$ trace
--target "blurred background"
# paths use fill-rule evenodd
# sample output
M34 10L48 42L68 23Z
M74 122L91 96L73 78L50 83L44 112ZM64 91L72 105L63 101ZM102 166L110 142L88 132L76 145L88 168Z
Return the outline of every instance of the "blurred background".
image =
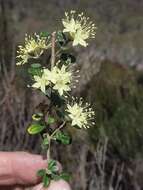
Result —
M88 48L76 48L75 53L77 56L77 65L80 69L81 78L77 88L74 94L82 96L94 106L96 111L96 125L86 132L72 131L73 141L72 145L55 147L53 152L54 158L59 160L63 164L64 169L72 173L72 179L71 181L72 189L79 190L139 190L143 189L143 0L39 0L1 0L0 3L0 150L5 151L25 150L34 153L41 153L40 141L40 137L31 137L26 133L26 129L30 122L32 114L40 103L46 101L42 95L27 88L28 76L22 67L16 67L15 64L16 49L19 44L23 43L25 34L26 33L30 34L36 32L47 31L51 32L61 27L61 19L66 11L74 9L80 12L83 11L94 20L98 28L95 40L91 42Z

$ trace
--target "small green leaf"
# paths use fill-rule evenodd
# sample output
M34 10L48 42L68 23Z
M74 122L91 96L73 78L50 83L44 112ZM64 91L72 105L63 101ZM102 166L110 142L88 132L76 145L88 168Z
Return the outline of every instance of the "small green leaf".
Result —
M49 140L48 137L45 137L42 142L41 145L42 149L44 150L48 149L49 144Z
M54 174L52 172L51 177L52 179L56 181L61 179L60 175Z
M50 36L49 32L45 32L47 31L43 32L40 33L40 37L49 37Z
M36 75L41 76L42 72L41 68L37 67L39 68L36 68L32 67L28 69L28 73L32 75Z
M48 145L41 144L41 148L44 150L47 150L48 149Z
M48 187L50 183L50 177L49 176L45 174L42 181L43 181L43 185L44 187Z
M38 124L33 124L28 128L27 132L28 130L28 133L32 135L37 134L41 132L45 129L45 126Z
M37 176L42 177L46 174L46 173L45 169L40 169L39 171L38 169Z
M62 53L61 56L61 60L63 60L66 65L67 63L67 65L71 63L75 63L76 62L76 58L71 54L67 53Z
M41 66L42 65L38 63L35 63L31 64L31 67L34 68L40 68Z
M37 113L32 115L32 119L36 121L40 121L42 119L43 115L42 113Z
M57 171L57 162L54 160L50 160L48 163L48 171L49 169L52 173Z
M60 174L60 179L62 179L66 181L69 181L71 179L71 175L67 173L63 172Z
M68 40L66 37L66 36L62 31L58 31L57 34L57 41L58 41L60 46L66 45L66 44Z
M54 138L55 136L56 140L60 141L61 143L67 145L71 143L71 137L69 135L62 133L64 132L59 131L55 134Z
M55 123L55 119L53 117L49 116L48 117L48 118L46 122L46 123L50 125L50 124L54 124Z
M44 146L45 145L48 145L49 143L49 139L47 138L46 137L43 141Z
M58 175L56 174L51 174L51 178L56 181L62 179L68 182L70 181L71 177L71 175L67 173L63 172L62 173Z
M50 160L48 163L48 169L50 170L54 167L56 166L56 161L54 160Z

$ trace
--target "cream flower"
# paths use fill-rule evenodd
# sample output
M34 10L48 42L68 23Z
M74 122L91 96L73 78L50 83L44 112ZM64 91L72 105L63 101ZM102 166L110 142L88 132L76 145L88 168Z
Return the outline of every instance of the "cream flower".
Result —
M88 38L87 34L83 32L84 31L79 29L75 34L73 42L73 46L75 46L79 44L85 47L89 44L88 43L87 44L86 39L88 39Z
M91 38L95 38L96 31L96 27L94 23L91 21L89 21L89 17L85 17L82 12L80 15L79 13L76 17L76 13L75 11L71 11L70 13L65 12L65 17L62 21L64 28L63 32L69 32L70 35L73 41L73 46L75 46L79 44L85 47L89 44L86 41Z
M53 67L50 74L50 78L49 80L54 84L53 89L58 91L58 92L60 95L61 97L64 93L65 92L69 91L71 90L70 85L71 87L72 74L69 70L68 72L68 67L64 65L62 65L61 69L56 66ZM49 75L48 72L47 75Z
M65 17L67 18L63 19L62 20L63 26L66 28L62 31L65 32L70 32L71 34L76 32L79 27L80 27L79 23L76 22L74 18L74 15L75 11L71 11L70 13L71 13L70 17L69 15L66 11L65 13Z
M69 87L69 83L68 83L63 79L65 78L61 78L59 74L57 77L57 81L54 86L53 89L57 90L61 97L64 93L65 92L67 92L71 90L70 85Z
M68 115L72 122L71 125L74 126L78 126L80 128L89 128L90 126L96 124L93 122L95 114L93 110L92 109L91 107L90 109L90 104L86 103L84 106L81 98L79 102L80 103L73 102L72 105L68 104L67 107L66 111L68 112Z
M44 68L43 71L43 75L47 80L51 82L51 79L53 76L52 72L48 69L46 68Z
M21 65L26 63L27 62L29 58L39 58L45 49L48 49L50 47L50 43L48 43L48 38L44 37L40 37L39 35L35 34L33 35L35 36L27 36L26 34L25 39L25 44L23 46L19 46L19 50L17 51L18 55L17 57L19 61L17 64L17 65Z
M48 69L43 69L43 73L42 77L36 76L34 78L37 82L35 83L33 87L38 88L40 88L45 94L45 88L50 82L53 86L53 89L58 91L61 97L65 92L67 92L71 90L71 85L72 75L71 71L68 71L68 67L64 65L60 68L59 69L57 65L53 67L51 71Z
M43 73L41 77L36 75L34 77L35 83L31 86L34 88L40 89L43 93L46 93L46 85L47 87L50 83L50 82L45 74L44 75Z

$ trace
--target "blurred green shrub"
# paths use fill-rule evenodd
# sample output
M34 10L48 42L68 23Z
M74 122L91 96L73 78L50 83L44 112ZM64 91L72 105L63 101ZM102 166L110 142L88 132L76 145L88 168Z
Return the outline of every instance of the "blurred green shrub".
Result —
M143 81L141 78L143 74L126 67L120 66L122 65L112 63L106 60L102 63L100 72L92 78L85 88L85 89L81 94L89 98L91 102L97 106L95 106L96 112L96 127L92 128L89 132L89 136L92 142L96 143L98 139L106 135L109 139L109 144L110 150L123 159L127 160L131 159L135 157L139 154L143 155L143 102Z

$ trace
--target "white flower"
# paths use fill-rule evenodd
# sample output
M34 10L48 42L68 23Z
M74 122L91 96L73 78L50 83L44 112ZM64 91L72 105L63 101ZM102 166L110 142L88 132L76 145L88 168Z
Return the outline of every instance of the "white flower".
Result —
M43 68L43 75L47 80L51 82L51 79L53 75L52 73L49 69L45 68L44 70Z
M82 31L84 30L78 30L75 34L73 42L73 46L77 46L79 44L85 47L89 44L88 43L87 44L86 39L88 39L88 38L87 34Z
M50 82L45 74L44 75L43 73L41 77L36 75L34 77L35 83L31 86L34 88L40 89L43 93L46 93L46 85L47 87L50 83Z
M53 89L57 90L61 97L64 93L65 92L67 92L71 90L71 89L67 83L65 83L65 82L62 78L61 80L60 76L59 76L56 78L58 79L58 77L60 77L59 78L58 82L56 82L56 83L53 88Z
M72 74L69 70L68 72L68 67L64 65L63 64L60 70L58 67L59 66L54 66L52 70L51 71L50 78L49 80L54 84L53 89L58 91L58 92L60 95L61 97L64 93L65 92L70 91L71 89L70 85L71 87Z
M27 62L29 58L39 58L45 49L48 49L50 47L50 43L46 43L48 42L48 38L39 36L40 35L34 34L34 36L27 36L26 34L25 39L25 44L23 46L19 46L19 50L17 51L18 55L17 57L19 61L17 64L17 65L21 65L26 63Z
M39 76L34 76L34 80L36 81L32 86L32 87L41 89L41 91L45 93L46 86L50 85L48 84L53 84L51 85L54 90L58 91L58 92L60 95L61 96L66 92L70 91L71 89L70 85L71 87L72 74L69 70L68 72L68 67L64 65L63 64L61 68L58 68L58 66L54 66L51 71L48 69L43 69L43 73L41 77Z
M95 114L93 110L92 109L91 107L90 109L90 104L86 103L84 106L81 98L79 102L80 103L73 102L72 105L68 104L67 107L66 111L68 112L68 115L72 122L71 125L74 126L78 126L80 128L88 128L96 123L93 122Z
M89 44L85 41L91 38L95 38L96 31L96 27L94 23L91 21L89 21L89 17L85 17L82 12L80 15L79 13L76 17L76 13L75 11L71 11L70 13L65 12L65 17L62 21L64 28L63 32L69 32L70 35L73 41L73 46L75 46L79 44L85 47Z
M63 26L66 28L62 31L65 32L75 33L80 26L76 21L75 22L74 15L75 11L71 11L70 13L72 14L69 16L70 15L66 12L65 11L65 16L66 18L62 20Z

